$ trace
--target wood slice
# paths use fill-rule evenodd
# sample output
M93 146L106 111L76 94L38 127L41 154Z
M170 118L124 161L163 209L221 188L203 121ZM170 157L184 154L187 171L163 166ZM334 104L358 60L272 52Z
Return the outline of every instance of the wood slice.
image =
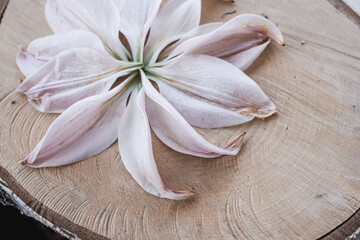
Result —
M32 215L68 237L90 239L315 239L325 235L341 224L358 210L360 205L360 43L360 31L358 26L337 10L327 1L238 0L234 3L228 3L218 0L203 0L202 23L228 20L240 13L266 13L271 21L277 24L285 36L286 46L282 47L272 43L247 72L262 88L278 107L279 113L264 121L258 120L236 127L213 130L199 130L204 136L216 143L232 131L247 131L246 141L238 156L226 156L213 159L203 159L178 153L170 149L153 136L154 151L160 173L168 186L175 189L193 190L195 198L184 201L174 201L157 198L143 191L126 171L121 161L116 144L96 157L68 166L56 168L33 169L21 166L16 162L28 154L41 138L56 115L40 113L33 108L21 94L14 92L22 76L15 63L15 55L33 39L52 33L44 18L44 0L10 0L0 27L0 153L0 186ZM236 10L235 14L224 14Z

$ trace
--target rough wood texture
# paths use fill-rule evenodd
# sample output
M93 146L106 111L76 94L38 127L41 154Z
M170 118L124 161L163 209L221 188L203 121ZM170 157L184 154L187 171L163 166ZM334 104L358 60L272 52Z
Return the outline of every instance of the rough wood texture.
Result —
M31 40L51 32L45 22L43 11L44 0L28 0L25 8L22 0L11 0L0 28L0 110L0 169L1 185L9 190L41 217L60 229L72 232L72 236L86 239L115 238L124 239L314 239L323 236L342 223L357 211L360 205L360 83L359 79L360 63L359 28L326 1L288 1L274 0L262 1L244 0L231 4L216 0L204 0L202 22L217 21L227 12L267 14L272 22L276 22L284 34L287 46L283 47L272 44L247 72L264 90L278 106L279 114L264 121L258 120L241 126L219 130L200 130L212 141L216 142L231 131L248 131L246 143L237 157L223 157L207 160L176 153L154 138L154 150L160 172L168 186L177 189L192 189L195 193L195 199L177 202L156 198L142 191L126 171L121 162L116 145L95 157L70 166L58 168L36 170L20 166L17 162L33 149L57 115L41 114L31 107L23 96L14 92L21 75L15 64L15 55L22 46L26 46ZM226 15L223 20L227 20L236 15ZM303 39L307 44L301 45Z

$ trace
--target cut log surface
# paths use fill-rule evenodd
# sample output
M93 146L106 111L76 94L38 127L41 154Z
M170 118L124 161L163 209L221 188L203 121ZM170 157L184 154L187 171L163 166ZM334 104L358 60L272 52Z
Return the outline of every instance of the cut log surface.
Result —
M14 92L22 76L15 63L15 56L22 47L26 47L31 40L52 33L44 18L44 0L10 0L0 26L0 187L32 216L71 238L94 239L315 239L326 235L350 218L360 207L360 32L358 25L340 12L329 1L236 0L234 4L216 0L203 0L203 10L202 23L228 20L240 13L266 14L272 22L276 23L285 36L286 47L272 43L246 73L257 82L278 107L278 114L265 120L255 120L249 123L231 128L212 130L198 130L215 144L232 132L247 131L245 143L238 156L226 156L213 159L203 159L178 153L170 149L153 136L154 153L160 173L168 187L181 190L192 190L196 197L182 202L156 198L142 190L124 168L116 144L97 156L69 166L55 168L33 169L18 164L35 146L57 115L40 113L31 106L23 95ZM352 234L359 226L359 221L354 221ZM235 14L224 14L236 10Z

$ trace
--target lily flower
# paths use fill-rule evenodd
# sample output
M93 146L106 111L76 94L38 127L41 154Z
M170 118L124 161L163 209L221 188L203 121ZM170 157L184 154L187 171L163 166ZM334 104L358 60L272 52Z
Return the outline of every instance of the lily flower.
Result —
M50 126L45 135L30 154L20 162L33 168L59 166L74 163L91 157L102 152L117 140L121 158L127 170L144 190L158 197L178 200L190 197L192 192L170 190L164 184L158 172L152 151L151 129L161 141L178 152L211 159L223 155L236 155L240 149L245 134L236 135L218 146L207 141L192 127L215 128L236 125L249 121L256 117L265 118L276 112L275 106L256 83L242 72L261 54L271 39L283 45L283 37L276 26L264 18L254 15L240 15L226 23L212 23L200 25L201 0L169 0L162 8L160 0L47 0L44 15L55 34L34 40L17 58L17 63L26 78L16 90L25 94L32 105L41 112L62 113Z

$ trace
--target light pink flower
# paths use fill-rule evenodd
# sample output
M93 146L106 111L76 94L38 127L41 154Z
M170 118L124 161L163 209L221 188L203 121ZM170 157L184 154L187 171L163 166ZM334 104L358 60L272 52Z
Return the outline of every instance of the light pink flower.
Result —
M17 58L18 65L26 78L16 90L26 95L33 106L43 112L62 113L51 125L45 135L35 148L22 162L31 167L46 167L70 164L93 156L105 150L118 139L119 151L125 167L144 190L159 197L180 200L188 197L193 193L186 191L174 191L166 188L159 175L153 155L150 127L159 138L172 149L187 154L208 158L224 155L236 155L240 149L244 134L238 135L218 146L209 143L190 126L209 128L225 127L244 123L256 117L263 118L276 112L274 105L255 82L242 72L258 57L272 39L283 45L283 38L276 26L264 18L254 15L241 15L226 23L212 23L199 26L201 7L201 0L170 0L160 9L161 0L48 0L45 11L47 20L55 34L35 40ZM119 84L114 84L120 79L125 79ZM122 35L128 40L120 41Z

